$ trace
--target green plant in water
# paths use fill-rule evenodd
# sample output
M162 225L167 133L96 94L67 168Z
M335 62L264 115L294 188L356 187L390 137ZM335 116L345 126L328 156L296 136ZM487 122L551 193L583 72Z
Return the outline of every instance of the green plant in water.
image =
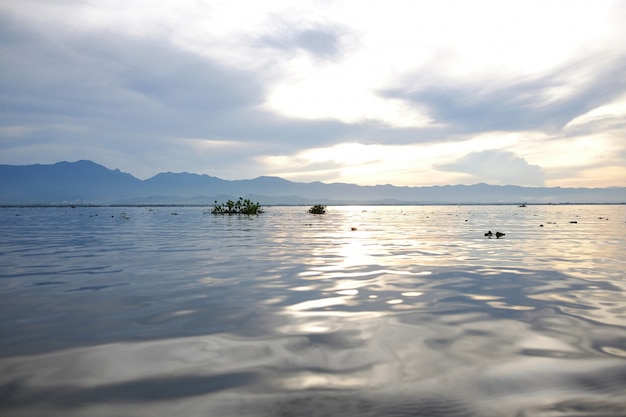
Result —
M215 201L215 205L210 213L215 214L237 214L254 215L258 214L263 213L261 206L258 202L254 203L248 199L243 199L243 197L239 197L238 201L229 200L225 203L218 204L217 200Z
M308 210L309 213L314 214L325 214L326 212L326 205L316 204Z

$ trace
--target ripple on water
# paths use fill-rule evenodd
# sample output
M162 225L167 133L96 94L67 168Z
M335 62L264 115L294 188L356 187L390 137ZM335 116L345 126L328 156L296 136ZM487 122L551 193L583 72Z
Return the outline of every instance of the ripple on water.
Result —
M462 207L335 207L324 216L310 216L303 207L271 207L263 216L213 216L193 207L162 210L141 208L23 209L23 217L0 210L0 304L2 308L0 359L0 411L18 415L127 415L314 416L318 415L373 416L625 416L626 283L624 279L626 240L625 206ZM506 232L503 239L486 239L486 230Z

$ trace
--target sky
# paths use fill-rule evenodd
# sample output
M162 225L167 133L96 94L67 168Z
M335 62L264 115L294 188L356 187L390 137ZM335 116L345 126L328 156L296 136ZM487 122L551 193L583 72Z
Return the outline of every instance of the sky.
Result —
M365 185L388 184L407 186L486 183L530 186L593 187L626 186L626 1L588 0L385 0L262 0L0 0L0 164L22 165L87 159L144 179L162 172L192 172L233 180L269 175L301 182L344 182Z

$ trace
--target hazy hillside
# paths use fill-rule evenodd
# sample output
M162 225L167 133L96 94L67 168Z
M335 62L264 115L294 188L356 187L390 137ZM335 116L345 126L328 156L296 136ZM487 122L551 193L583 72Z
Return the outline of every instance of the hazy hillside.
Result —
M89 161L82 160L74 163L62 162L51 165L36 165L20 166L0 165L0 204L27 204L67 202L106 202L121 198L129 198L141 193L143 185L142 181L127 173L123 173L118 170L110 170L102 166Z
M298 183L275 177L260 177L255 179L230 181L211 176L188 173L162 173L146 180L141 180L115 169L111 170L93 162L84 160L71 163L63 162L47 165L30 165L24 166L0 165L0 204L6 205L27 204L212 204L215 199L221 200L242 196L249 197L266 205L323 203L330 204L447 204L538 203L626 203L626 188L536 188L513 186L495 186L486 184L421 187L398 187L390 185L362 186L341 183L325 184L320 182Z

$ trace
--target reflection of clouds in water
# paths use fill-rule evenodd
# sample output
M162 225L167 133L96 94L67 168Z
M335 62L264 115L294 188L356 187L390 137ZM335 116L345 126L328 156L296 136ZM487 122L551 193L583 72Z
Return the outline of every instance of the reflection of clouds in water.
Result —
M624 390L625 328L622 237L619 226L605 221L566 223L572 216L593 208L547 207L414 207L350 208L331 208L326 216L310 217L303 208L275 208L255 219L192 217L192 207L161 223L152 216L137 223L126 222L122 245L109 235L95 237L96 247L80 246L84 256L60 264L50 243L5 256L16 265L39 261L11 279L11 292L3 293L2 305L20 321L6 321L0 366L0 407L29 415L54 415L48 407L58 407L58 415L177 415L255 415L516 416L552 415L572 407L582 410L595 400L603 410L619 407L618 390ZM486 239L482 234L488 229L506 231L506 239ZM71 289L103 286L100 291L67 291ZM130 218L141 217L139 208Z
M118 343L0 360L4 410L34 410L46 408L50 415L94 415L104 404L110 413L124 414L128 403L133 403L133 415L148 416L172 415L179 401L185 401L185 409L202 411L203 415L271 415L278 410L297 412L301 415L320 415L321 410L331 414L344 410L347 416L366 415L430 416L449 415L486 416L512 415L525 405L544 402L547 394L557 403L584 396L590 389L600 394L607 406L618 407L626 370L623 361L597 358L576 354L578 347L539 333L515 321L493 322L478 314L459 314L455 316L431 316L419 326L410 315L403 323L385 318L354 317L338 326L334 331L267 338L240 338L227 335L217 335L133 343ZM154 402L173 401L155 409ZM550 352L564 352L560 355L540 353L540 349ZM521 356L513 354L534 348Z
M395 358L393 347L399 333L392 330L396 325L373 320L361 320L345 324L349 329L341 328L333 332L292 335L270 339L242 339L219 335L137 343L123 343L68 350L47 354L24 357L5 358L0 363L3 370L1 380L4 387L14 384L12 391L6 398L10 405L29 405L33 399L58 406L69 405L70 393L87 405L99 404L97 392L105 393L108 402L146 401L161 394L150 394L153 390L171 392L173 387L182 384L188 388L178 387L171 396L190 397L213 394L218 391L236 388L266 393L318 388L359 388L397 384L400 364ZM20 381L16 386L16 376Z

